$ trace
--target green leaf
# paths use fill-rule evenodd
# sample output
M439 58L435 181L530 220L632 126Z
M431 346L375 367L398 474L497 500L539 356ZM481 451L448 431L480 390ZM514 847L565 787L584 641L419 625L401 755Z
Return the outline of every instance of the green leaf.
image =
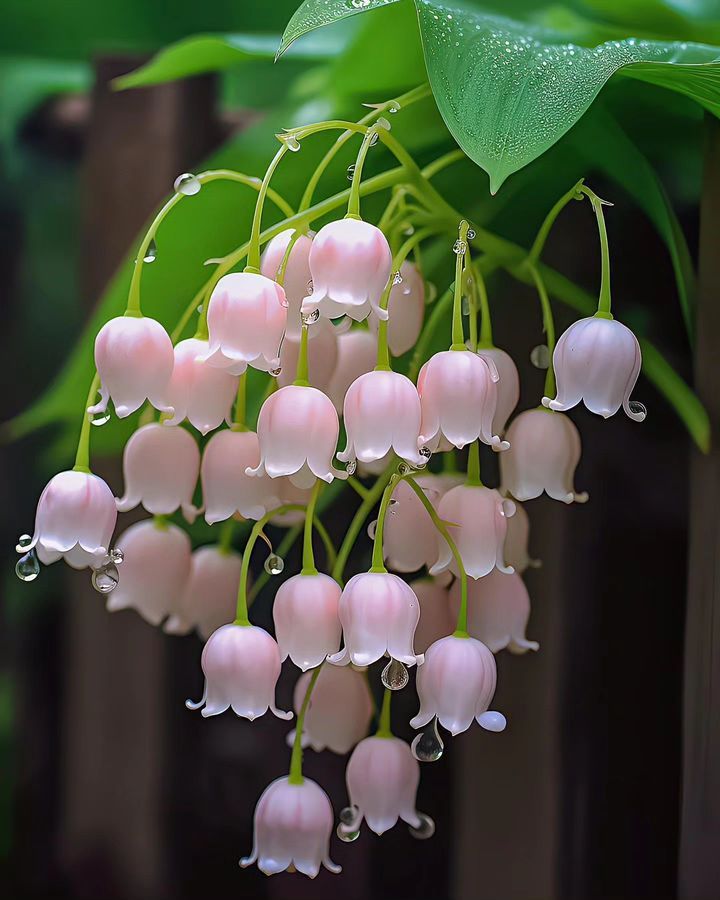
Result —
M305 0L295 12L288 23L283 34L281 44L278 50L278 55L283 54L295 40L316 28L336 22L359 13L386 6L398 2L398 0Z

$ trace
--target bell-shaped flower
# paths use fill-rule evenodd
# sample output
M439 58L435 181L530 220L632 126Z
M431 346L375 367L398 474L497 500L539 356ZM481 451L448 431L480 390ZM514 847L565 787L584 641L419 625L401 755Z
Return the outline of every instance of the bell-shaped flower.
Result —
M425 656L425 663L418 671L416 685L420 703L420 711L410 722L411 727L418 729L423 728L435 717L453 736L466 731L474 719L484 728L491 731L502 731L506 723L503 714L487 710L495 692L497 676L495 659L491 651L480 641L471 637L461 637L452 635L441 639L430 646Z
M172 634L185 634L195 629L206 641L217 628L234 621L242 561L239 553L212 545L199 548L192 555L189 579L183 587L178 605L163 627L166 632Z
M308 379L312 385L326 392L336 365L338 351L336 329L328 319L320 319L308 327ZM300 336L286 334L280 353L280 361L281 371L278 377L278 383L281 387L294 383L301 341Z
M395 572L413 572L425 566L430 567L437 559L437 531L423 504L406 481L400 480L394 488L383 530L383 553L386 564ZM419 483L430 501L436 504L440 494L431 488L426 488L420 479Z
M512 447L500 457L501 480L504 489L518 500L523 501L539 497L544 491L552 498L566 503L585 502L588 498L587 493L576 493L574 486L574 477L581 453L581 442L579 433L573 422L565 415L548 411L541 407L525 411L515 418L508 429L507 435Z
M420 607L420 616L414 639L414 645L417 652L424 654L430 645L454 632L456 616L451 613L450 599L447 588L436 579L424 578L411 582L410 586L416 594Z
M334 815L330 800L325 792L316 782L304 777L300 784L291 783L287 776L275 780L265 789L257 804L254 817L254 837L252 855L239 861L242 868L255 864L265 875L272 875L292 868L311 878L317 877L321 865L337 875L342 869L329 858L329 843L334 824Z
M335 318L345 315L357 321L365 319L373 309L380 318L387 319L387 314L378 307L381 296L391 274L392 256L388 242L383 233L374 225L357 219L345 218L323 226L313 240L309 255L309 264L312 277L312 291L303 301L302 310L306 315L316 308L327 318Z
M639 375L642 360L640 346L633 332L617 320L596 315L575 321L559 338L553 354L553 363L557 384L557 395L555 399L543 397L542 404L556 411L567 411L582 401L589 410L605 418L612 416L622 407L628 416L635 421L641 421L647 416L642 404L630 402L630 396Z
M257 465L246 469L247 475L256 476L266 474L273 478L288 476L295 486L301 488L312 487L316 477L330 483L335 477L346 478L347 474L333 468L332 463L339 432L339 422L337 412L328 397L316 388L290 384L270 395L260 410L257 427L261 458Z
M226 420L230 425L233 404L238 386L238 378L221 369L208 365L204 358L208 355L209 346L207 341L195 338L189 338L178 343L174 350L174 366L166 397L167 402L174 410L174 416L165 424L176 425L186 419L203 435L217 428Z
M419 603L412 589L401 579L392 573L366 572L354 576L346 585L340 598L339 615L343 630L345 649L327 658L332 664L345 665L350 662L359 666L368 666L386 654L408 666L421 665L424 658L413 650L413 640L420 613Z
M365 374L356 379L346 393L343 414L347 438L346 448L337 455L339 459L346 462L357 461L368 463L380 459L391 450L415 466L424 466L428 460L418 451L418 437L420 429L421 414L420 399L414 384L404 375L390 371L377 370Z
M485 576L496 567L502 571L514 571L505 566L503 550L507 531L507 517L512 516L515 509L514 503L502 497L496 490L479 486L463 484L448 491L438 502L438 513L445 522L458 550L468 577L475 579ZM460 575L448 544L439 532L437 538L438 554L437 561L429 571L433 576L449 569L456 576Z
M200 471L206 520L208 524L214 524L238 514L247 519L259 520L271 509L279 505L277 486L263 473L251 478L246 472L247 468L258 466L260 459L260 448L257 434L249 431L223 430L212 436L205 446Z
M393 356L400 356L414 347L421 333L425 314L425 286L424 281L416 266L407 260L402 263L400 270L401 281L393 282L390 292L388 304L388 325L387 336L389 349ZM371 331L378 333L378 315L372 314L368 320Z
M187 521L193 523L198 511L192 501L200 467L200 452L194 437L184 428L156 423L149 423L136 430L125 445L123 456L123 469L125 485L125 494L116 500L118 511L126 512L141 504L150 513L156 515L170 515L180 507Z
M421 400L422 418L419 441L434 451L438 449L443 438L451 445L460 448L479 439L497 451L507 449L508 443L492 432L492 422L496 411L498 374L495 366L471 351L449 351L436 352L424 365L419 373L417 390Z
M491 430L493 434L503 435L509 418L519 402L520 386L518 370L512 358L508 353L496 347L478 349L478 354L490 365L494 364L498 374L496 410L492 421Z
M275 688L281 669L280 651L277 644L267 631L256 626L248 625L225 624L211 634L203 649L201 664L205 679L205 686L202 698L197 702L186 701L186 707L193 710L200 709L203 717L218 715L230 708L239 716L251 721L267 712L268 708L280 719L292 719L292 713L279 710L275 705Z
M507 574L494 570L485 577L469 583L468 598L468 632L495 653L507 648L514 654L523 654L529 650L538 651L539 644L526 638L525 633L530 613L530 599L522 577L516 573ZM455 582L450 591L451 602L456 615L460 607L460 594L459 583Z
M541 567L541 562L530 557L528 547L530 525L528 515L522 504L516 502L514 515L507 520L507 530L504 551L504 557L506 565L512 567L516 572L521 574L529 568L537 568Z
M210 365L227 371L234 375L242 375L249 366L264 371L275 371L279 366L279 352L287 321L287 302L283 288L263 275L247 272L226 274L217 283L208 302L207 319L209 346L205 359Z
M287 261L283 283L283 287L288 304L288 311L286 336L299 338L301 327L301 307L303 299L307 296L311 279L309 256L312 245L312 235L300 234L294 242ZM260 269L262 275L274 281L276 278L291 239L295 233L295 229L286 229L269 241L263 252Z
M419 829L427 822L427 817L420 815L416 808L416 797L420 776L420 767L406 742L393 736L372 736L364 739L356 746L348 762L346 773L346 783L351 806L357 808L353 823L343 823L348 830L357 831L363 818L371 830L380 835L391 829L400 818L412 828Z
M26 552L36 548L40 562L49 564L63 558L74 568L96 567L101 565L108 552L117 518L117 510L112 492L104 480L89 472L71 470L55 474L44 489L37 504L34 532L31 543L25 548Z
M89 415L104 412L111 398L118 417L123 418L136 411L147 400L159 411L172 413L174 409L166 403L167 390L173 370L174 358L172 341L163 326L154 319L142 316L120 316L110 320L98 332L95 342L95 364L100 380L100 402L88 408Z
M367 733L373 713L373 703L369 690L366 675L350 666L342 667L326 665L321 670L312 693L311 702L306 711L303 729L302 747L310 747L317 752L327 749L338 754L347 754ZM297 681L294 692L294 710L299 713L311 678L312 672L305 672ZM288 743L292 746L295 735L294 729L288 735Z
M107 599L107 610L113 612L132 607L149 623L156 626L164 619L178 610L191 570L191 543L187 534L181 529L171 524L159 523L152 520L144 520L130 526L118 539L116 546L124 555L118 584Z
M377 338L370 331L363 329L354 329L337 336L337 362L328 386L327 392L339 414L342 414L345 396L351 384L362 375L373 370L377 361Z
M336 653L340 644L341 627L338 615L338 605L342 589L335 580L323 573L301 574L290 577L278 588L273 605L273 615L276 637L282 661L289 657L303 672L321 664L329 654Z

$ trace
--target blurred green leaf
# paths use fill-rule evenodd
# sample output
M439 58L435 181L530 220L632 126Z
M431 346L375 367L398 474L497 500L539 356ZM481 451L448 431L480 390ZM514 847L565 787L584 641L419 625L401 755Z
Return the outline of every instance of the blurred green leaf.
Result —
M720 42L720 24L718 20L719 9L716 0L584 0L583 4L588 12L598 14L605 20L620 26L636 35L652 32L656 36L663 36L679 39L704 42Z

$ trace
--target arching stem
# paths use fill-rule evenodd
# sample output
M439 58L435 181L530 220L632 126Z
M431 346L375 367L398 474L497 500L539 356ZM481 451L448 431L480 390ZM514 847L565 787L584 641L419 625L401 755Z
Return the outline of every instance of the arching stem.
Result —
M77 448L74 466L74 471L90 473L89 450L90 444L91 422L87 409L92 406L100 384L99 374L95 373L88 392L83 411L83 416Z
M302 565L301 575L316 575L318 574L315 564L312 541L313 533L313 524L318 497L323 483L320 479L316 479L305 513Z
M598 303L598 309L596 314L600 317L612 319L611 306L610 268L609 245L603 207L613 205L603 200L588 187L583 184L580 189L590 200L597 220L601 252L601 282Z
M544 395L548 397L555 397L556 387L553 359L555 344L555 331L554 318L549 297L542 278L537 267L529 261L527 265L531 274L537 290L542 310L543 324L548 349L549 363L545 378Z
M310 703L311 696L323 665L321 662L321 665L314 669L306 690L301 707L296 720L296 728L291 757L288 781L290 784L297 785L303 784L302 764L303 760L302 738L305 716Z
M456 245L455 281L454 285L452 331L452 339L451 350L466 350L462 317L463 276L463 272L467 247L467 235L469 226L467 221L461 220L458 231L458 241Z
M391 704L393 691L385 687L376 737L390 738L393 737L391 726Z

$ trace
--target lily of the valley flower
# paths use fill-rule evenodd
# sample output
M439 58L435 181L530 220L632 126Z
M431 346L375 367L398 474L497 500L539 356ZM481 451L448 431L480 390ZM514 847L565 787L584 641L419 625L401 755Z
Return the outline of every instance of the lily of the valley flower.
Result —
M248 519L259 520L271 509L279 505L277 486L267 475L259 474L253 477L246 474L247 468L258 466L260 459L260 449L257 434L249 431L223 430L212 436L205 447L200 471L206 520L210 525L227 519L237 513Z
M481 348L478 353L489 365L493 363L498 373L497 390L497 404L491 427L492 433L502 436L505 431L508 420L518 403L520 390L518 373L517 368L511 356L499 347Z
M279 646L282 662L288 657L304 672L321 664L329 654L337 652L340 643L341 625L338 616L338 605L342 589L335 580L323 573L294 575L283 583L278 590L273 603L273 615L276 637Z
M230 424L233 403L237 390L238 382L236 377L225 371L209 365L205 360L209 350L208 341L190 337L178 343L174 350L174 366L167 392L167 402L174 410L174 416L166 424L175 426L187 418L194 427L204 435L217 428L225 421Z
M405 481L401 479L394 489L388 515L385 521L383 533L383 554L388 567L397 572L413 572L425 566L430 567L437 559L437 532L431 518L413 490ZM426 488L422 478L418 481L430 501L437 504L440 494L431 488Z
M327 393L339 414L342 414L345 396L351 384L362 375L372 371L376 363L377 355L377 338L370 331L363 329L355 329L337 336L337 360L334 371L328 386Z
M173 634L185 634L194 629L206 640L218 628L233 621L243 558L237 553L217 546L204 546L192 553L189 578L182 590L180 600L174 612L164 625L164 631Z
M530 557L528 547L530 525L528 515L522 504L518 502L515 506L515 514L507 520L507 530L504 551L505 564L512 567L517 573L521 574L529 568L540 568L541 562Z
M299 338L301 327L301 305L308 292L308 287L311 277L309 262L309 255L312 244L312 237L301 233L294 242L287 261L283 283L283 287L288 304L288 311L286 336ZM286 229L269 241L262 255L261 266L261 274L270 280L275 280L290 241L295 233L294 229Z
M390 352L397 357L414 347L421 333L425 312L425 285L422 276L414 264L407 260L402 263L400 270L401 281L392 284L388 302L388 329L387 336ZM378 315L372 314L369 319L370 329L376 333L378 329Z

